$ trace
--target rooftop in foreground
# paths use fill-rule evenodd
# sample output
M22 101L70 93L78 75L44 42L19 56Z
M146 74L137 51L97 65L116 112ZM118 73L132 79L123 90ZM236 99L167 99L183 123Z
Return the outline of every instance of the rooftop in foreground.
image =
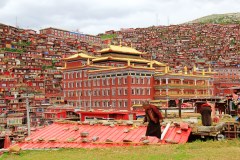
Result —
M86 148L107 147L135 145L143 145L142 139L145 135L146 129L146 125L126 124L111 124L107 123L99 124L81 124L78 122L56 122L35 132L30 136L25 139L25 141L18 143L22 149L34 149L67 148ZM180 144L182 143L186 143L191 132L191 128L186 129L188 130L183 130L179 127L171 126L168 130L162 142L158 143L159 139L154 137L148 137L149 145L159 145L169 143L176 143ZM86 136L81 135L86 133ZM162 131L164 128L162 126Z

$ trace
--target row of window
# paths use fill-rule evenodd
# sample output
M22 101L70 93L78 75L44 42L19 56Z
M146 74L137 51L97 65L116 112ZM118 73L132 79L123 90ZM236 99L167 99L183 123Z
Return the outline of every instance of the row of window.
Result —
M66 79L81 78L83 77L81 76L87 77L87 70L83 70L83 71L74 72L68 73L64 73L64 77L62 78Z
M133 72L135 73L121 73L111 74L103 75L93 76L89 76L90 79L102 78L117 77L122 77L130 75L133 76L138 76L149 77L153 75L151 74L141 73L137 73ZM87 70L82 70L84 71L80 70L82 71L68 72L64 73L64 79L82 78L82 76L85 77L87 77Z
M115 96L128 95L128 89L126 88L119 88L117 89L100 89L94 90L91 92L90 90L80 91L64 91L64 97L87 96L108 96L110 95ZM131 95L150 95L151 88L132 88L131 91Z
M93 86L100 86L100 83L103 86L110 86L110 82L112 86L113 85L116 85L116 82L118 85L127 84L127 77L118 77L120 78L116 78L100 79L94 79L93 82ZM82 87L82 82L84 87L91 87L91 81L80 81L76 82L65 82L64 84L64 88L77 88ZM146 84L150 85L150 78L138 77L132 77L131 80L131 84Z
M126 107L128 106L128 101L126 100L112 100L111 102L109 101L94 101L90 103L89 101L74 102L69 101L69 105L73 105L78 106L84 108L88 107L89 109L91 104L91 109L92 107L95 108L100 107L100 106L104 108L109 108L109 109L113 108L120 107L120 106L125 108ZM141 104L145 101L143 100L131 100L131 105L137 104Z
M8 87L14 87L16 85L12 84L8 84ZM7 87L7 84L4 83L0 85L3 87Z

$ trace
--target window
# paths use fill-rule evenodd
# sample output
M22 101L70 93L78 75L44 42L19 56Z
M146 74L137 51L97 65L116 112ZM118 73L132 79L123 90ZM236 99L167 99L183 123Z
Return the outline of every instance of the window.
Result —
M115 109L116 105L116 101L112 101L112 107L114 107Z
M122 95L122 89L120 87L118 90L118 95Z
M128 105L127 101L124 101L124 107L127 107Z
M107 79L102 79L102 86L105 86L105 80Z
M70 92L68 90L67 94L68 92L67 97L70 97Z
M100 86L100 79L97 79L97 86Z
M116 94L116 89L112 89L112 96L115 96Z
M118 101L118 107L122 107L122 101Z
M88 87L91 87L91 81L89 79L88 83Z
M140 95L140 91L137 87L136 91L136 95Z
M140 78L138 76L136 79L136 84L140 84Z
M147 78L147 84L150 84L150 78Z
M118 78L118 85L122 85L122 78Z
M87 71L85 69L84 73L84 77L87 77Z
M112 78L112 85L115 85L115 78Z
M144 84L144 78L141 78L141 82L139 83Z
M110 78L106 79L106 85L109 86L109 79Z
M127 95L127 91L128 91L125 87L124 91L124 95Z
M106 90L106 95L109 96L110 94L110 90L108 90L110 89Z
M133 87L132 91L132 95L135 95L135 89Z
M150 95L150 89L146 89L146 94L149 95Z
M132 84L135 84L135 77L132 77Z

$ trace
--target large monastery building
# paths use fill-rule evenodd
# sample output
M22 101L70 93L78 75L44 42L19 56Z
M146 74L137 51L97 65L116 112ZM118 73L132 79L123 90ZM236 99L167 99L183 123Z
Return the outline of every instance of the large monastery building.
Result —
M134 105L140 105L143 101L148 100L161 107L171 107L170 100L190 98L207 98L213 96L213 80L210 75L212 73L210 68L208 72L203 71L199 72L194 67L193 70L188 70L186 66L183 71L174 72L166 64L153 60L147 60L141 57L146 53L139 52L133 48L122 46L114 46L112 45L107 48L101 50L98 56L92 56L86 53L79 53L64 59L65 63L65 67L63 69L63 84L64 96L67 103L83 110L98 109L131 110Z

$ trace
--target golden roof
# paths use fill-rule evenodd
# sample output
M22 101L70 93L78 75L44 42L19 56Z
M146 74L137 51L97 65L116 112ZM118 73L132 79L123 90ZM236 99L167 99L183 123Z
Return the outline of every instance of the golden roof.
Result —
M141 52L140 52L133 48L124 46L120 46L110 45L109 48L102 49L100 52L101 53L115 52L122 53L136 54L139 55L146 54Z
M97 58L96 57L88 55L89 54L81 53L77 53L79 54L75 54L63 59L64 60L69 60L77 58L91 59Z
M127 58L123 58L108 56L110 57L102 57L93 59L92 61L95 62L107 60L113 60L122 61L126 61L130 60L132 62L149 63L150 63L150 61L145 59L141 59Z

